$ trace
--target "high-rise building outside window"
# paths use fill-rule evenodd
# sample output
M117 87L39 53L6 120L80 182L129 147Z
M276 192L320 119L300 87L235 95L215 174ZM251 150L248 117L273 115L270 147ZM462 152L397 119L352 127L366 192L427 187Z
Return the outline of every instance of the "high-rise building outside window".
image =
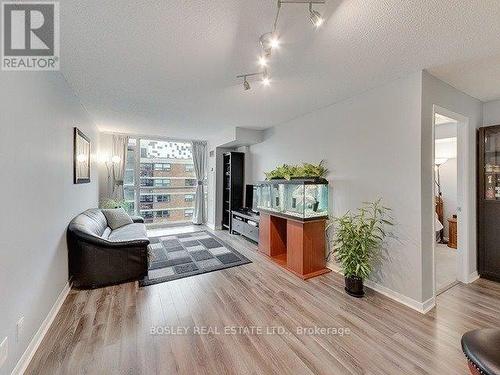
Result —
M194 201L197 181L194 172L191 141L176 141L135 138L130 137L127 158L126 190L131 206L130 213L142 216L148 226L190 222L194 211Z

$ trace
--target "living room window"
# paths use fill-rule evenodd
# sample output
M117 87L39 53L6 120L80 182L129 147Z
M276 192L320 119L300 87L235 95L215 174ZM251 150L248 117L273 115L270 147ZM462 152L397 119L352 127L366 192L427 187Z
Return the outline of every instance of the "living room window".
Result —
M157 163L155 164L154 165L154 170L157 171L171 171L171 165L167 163Z
M171 184L171 180L169 179L153 179L153 186L156 187L169 187Z
M127 160L127 169L129 177L126 181L127 196L132 206L130 212L144 217L147 225L152 226L190 222L194 211L194 200L197 182L195 177L191 142L177 140L131 137L129 141Z
M156 217L159 218L166 218L170 217L170 212L167 210L163 210L161 211L157 211L156 213Z
M192 178L189 178L185 179L185 186L190 186L188 187L196 186L196 179Z
M158 195L156 198L156 202L160 203L161 202L166 202L164 203L170 202L170 195Z
M145 202L152 203L153 201L153 195L149 195L150 194L146 195L141 195L140 200L141 203L147 203Z
M127 153L127 158L125 167L124 184L124 195L125 207L126 211L130 214L136 214L136 198L135 181L136 159L135 151L136 147L136 139L130 139L128 144Z

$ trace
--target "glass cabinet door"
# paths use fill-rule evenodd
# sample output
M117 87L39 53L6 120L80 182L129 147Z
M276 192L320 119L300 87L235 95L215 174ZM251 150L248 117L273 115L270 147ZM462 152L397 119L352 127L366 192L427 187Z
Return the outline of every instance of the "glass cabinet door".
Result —
M489 200L500 200L500 129L493 128L485 130L484 145L484 163L483 167L484 179L484 199Z

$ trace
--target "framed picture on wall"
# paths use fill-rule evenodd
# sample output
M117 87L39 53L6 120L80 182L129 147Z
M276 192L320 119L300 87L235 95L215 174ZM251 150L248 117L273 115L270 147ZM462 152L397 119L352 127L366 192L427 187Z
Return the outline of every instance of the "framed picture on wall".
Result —
M89 183L91 174L91 165L90 160L91 144L90 140L85 134L75 127L74 130L74 184Z

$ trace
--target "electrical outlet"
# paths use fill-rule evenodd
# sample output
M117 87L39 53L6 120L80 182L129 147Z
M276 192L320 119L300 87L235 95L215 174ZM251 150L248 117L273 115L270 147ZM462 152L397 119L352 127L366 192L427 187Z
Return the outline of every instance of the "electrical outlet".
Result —
M1 344L0 345L0 368L3 366L7 359L8 355L8 337L5 337Z
M17 342L19 342L22 336L24 321L24 316L22 316L18 321L16 326L17 330L17 338L16 336Z

